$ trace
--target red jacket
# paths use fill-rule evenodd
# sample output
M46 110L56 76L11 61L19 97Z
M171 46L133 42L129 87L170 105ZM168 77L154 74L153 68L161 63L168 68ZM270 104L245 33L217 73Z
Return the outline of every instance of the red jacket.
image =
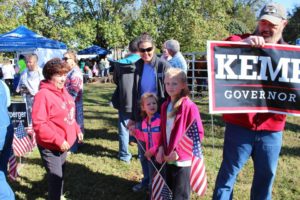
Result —
M46 81L42 81L40 84L40 88L39 92L35 96L32 111L33 128L36 134L36 139L38 144L43 147L47 149L60 151L60 147L65 139L71 147L75 141L77 136L80 132L80 128L76 122L75 113L75 104L73 99L64 87L62 90L57 89L54 85Z
M263 130L268 131L282 131L284 128L286 119L286 115L281 114L267 113L242 113L238 114L223 114L223 118L225 122L230 123L250 129L250 130L259 131ZM226 39L228 41L240 41L252 35L248 34L245 34L243 35L233 35ZM282 39L278 42L280 43L280 44L285 42Z
M179 147L178 148L178 144L189 125L196 119L198 127L200 138L202 142L204 136L204 132L202 123L197 105L190 100L191 99L187 97L185 98L184 98L180 107L175 117L173 127L171 133L169 144L167 146L166 129L167 111L167 107L170 101L170 98L162 104L161 111L161 128L162 142L164 149L164 150L165 155L169 155L174 149L176 151L179 157L177 161L184 161L191 160L192 158L191 154L188 154Z

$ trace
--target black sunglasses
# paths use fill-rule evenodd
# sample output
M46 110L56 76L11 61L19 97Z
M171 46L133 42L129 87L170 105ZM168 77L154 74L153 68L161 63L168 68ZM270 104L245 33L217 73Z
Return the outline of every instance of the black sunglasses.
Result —
M63 56L62 60L67 61L69 59L70 59L72 58L64 57Z
M153 47L149 47L144 49L142 48L140 48L139 51L143 53L147 52L151 52L153 49Z

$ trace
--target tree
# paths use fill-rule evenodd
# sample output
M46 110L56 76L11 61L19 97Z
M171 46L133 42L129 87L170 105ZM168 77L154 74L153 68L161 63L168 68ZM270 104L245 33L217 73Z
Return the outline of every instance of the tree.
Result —
M294 8L292 13L289 13L289 21L283 33L283 37L286 41L287 42L291 44L295 44L297 38L300 38L300 31L299 33L300 27L300 6Z
M0 4L0 33L4 33L11 30L24 23L24 13L26 9L29 5L27 1L25 0L12 0L8 1L1 1Z
M73 20L71 20L74 25L79 21L85 21L91 24L88 26L93 27L95 35L94 36L93 44L96 44L106 48L114 46L124 46L126 42L125 37L124 17L124 13L128 6L135 2L132 0L113 0L115 1L107 0L75 0L71 1L64 1L64 4L67 9L72 10Z

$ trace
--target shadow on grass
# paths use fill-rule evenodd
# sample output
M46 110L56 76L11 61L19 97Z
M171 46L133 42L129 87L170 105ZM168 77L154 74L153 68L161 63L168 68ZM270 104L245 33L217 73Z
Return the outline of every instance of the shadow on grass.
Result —
M280 155L291 156L300 157L300 147L293 147L283 146L281 149Z
M131 190L132 186L138 182L128 180L112 175L108 175L97 172L94 172L82 165L68 162L66 166L65 176L64 181L64 194L67 199L74 200L98 200L102 199L123 200L138 200L146 198L144 193L133 193ZM21 196L17 196L21 194L16 194L16 199L24 199L28 200L43 199L47 199L47 182L46 173L42 179L38 181L33 181L29 179L30 175L19 177L22 179L22 183L16 182L11 183L12 188L16 191L21 191L23 194ZM29 163L40 165L42 165L40 159L30 159ZM25 193L25 197L22 196Z
M108 133L108 129L102 128L104 129L85 129L85 139L101 139L113 141L118 141L118 134L116 134Z
M300 125L299 124L289 123L291 122L286 122L285 129L283 130L288 131L290 131L295 133L298 134L298 130L300 129Z
M105 157L117 159L118 153L118 152L108 148L104 147L100 145L93 145L86 143L81 147L80 148L78 152L87 155L101 157Z

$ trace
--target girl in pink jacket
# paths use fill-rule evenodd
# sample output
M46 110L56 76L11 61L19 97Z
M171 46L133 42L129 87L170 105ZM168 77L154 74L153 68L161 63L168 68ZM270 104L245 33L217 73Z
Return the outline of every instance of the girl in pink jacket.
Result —
M144 93L141 98L141 112L143 119L140 129L135 129L132 133L138 141L139 145L141 145L140 141L144 143L146 147L144 155L148 160L149 178L150 178L149 182L149 186L150 200L152 195L151 188L152 179L153 173L157 170L154 168L160 169L158 164L155 159L156 154L159 146L161 142L161 137L160 126L161 122L159 113L157 113L158 109L158 100L155 94L151 93Z
M173 200L186 200L190 199L190 176L192 155L187 153L178 145L190 124L196 119L200 138L202 142L204 135L203 127L198 108L196 104L192 102L188 96L189 92L186 74L181 69L175 68L171 68L166 71L164 82L166 91L169 96L168 100L163 103L161 109L161 125L162 145L159 149L159 153L157 155L157 159L159 162L166 161L166 181L173 194Z

